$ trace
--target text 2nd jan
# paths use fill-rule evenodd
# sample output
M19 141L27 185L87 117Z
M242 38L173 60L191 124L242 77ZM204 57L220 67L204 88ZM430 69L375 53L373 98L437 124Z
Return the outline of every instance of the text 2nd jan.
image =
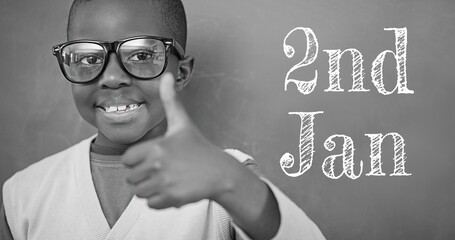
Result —
M406 63L407 57L407 28L385 28L386 31L395 31L395 51L385 50L376 57L371 66L371 80L378 92L384 95L397 94L414 94L414 91L409 89L407 85ZM298 171L293 173L287 172L296 164L293 155L289 153L283 154L280 160L280 166L284 173L291 177L296 177L301 175L311 168L313 162L314 146L314 133L313 128L315 115L324 113L321 111L315 112L290 112L291 115L298 115L300 119L299 156ZM343 153L327 156L322 165L322 172L331 179L337 179L344 175L352 179L360 177L363 171L363 162L359 161L358 167L354 162L354 143L351 137L341 134L335 134L326 139L324 146L326 150L330 151L334 150L336 145L334 139L343 139ZM310 80L299 80L290 78L290 74L296 70L312 64L316 60L318 53L318 42L316 36L311 28L297 27L290 31L284 39L283 44L284 53L288 58L292 58L295 52L294 48L286 43L288 37L297 31L304 31L306 38L306 52L304 58L290 69L286 75L284 88L287 92L289 83L293 83L299 92L305 95L312 93L318 81L317 69L314 73L314 78ZM382 142L387 137L392 138L394 142L394 171L389 176L411 176L405 170L406 156L404 148L405 144L404 138L398 132L391 132L386 134L379 133L371 134L364 134L370 139L370 172L365 176L383 176L387 175L382 171ZM322 50L330 56L328 61L329 87L324 92L344 92L340 84L340 59L346 53L350 53L352 60L352 88L347 92L367 92L371 89L365 89L363 84L364 78L363 56L356 48L350 48L342 51L340 49ZM393 89L389 91L384 85L383 76L383 65L387 53L391 54L396 60L397 83ZM342 172L337 173L334 166L338 161L342 166Z

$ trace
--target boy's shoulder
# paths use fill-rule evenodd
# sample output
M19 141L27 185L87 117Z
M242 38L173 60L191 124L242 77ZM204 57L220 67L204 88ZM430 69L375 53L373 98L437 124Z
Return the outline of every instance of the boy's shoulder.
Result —
M70 176L74 168L72 168L74 160L86 157L89 158L89 150L91 141L94 137L93 135L92 137L85 139L78 143L66 149L45 158L35 163L34 163L22 170L17 172L4 183L4 191L9 189L9 190L29 192L33 192L38 190L42 184L46 182L57 181L59 176ZM84 156L85 153L88 156Z

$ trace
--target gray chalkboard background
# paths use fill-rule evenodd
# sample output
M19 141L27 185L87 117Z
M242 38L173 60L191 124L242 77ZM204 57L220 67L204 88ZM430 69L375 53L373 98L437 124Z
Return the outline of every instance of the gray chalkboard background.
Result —
M267 176L297 203L316 222L328 239L455 239L455 149L453 139L454 129L455 49L455 1L373 0L306 0L272 1L256 0L244 1L240 0L220 1L185 0L189 26L188 53L196 56L197 64L193 80L184 94L187 108L196 123L209 139L220 145L238 148L254 156ZM61 150L93 134L94 130L81 119L73 104L69 84L64 79L50 50L52 45L65 41L66 18L70 3L62 0L2 0L0 4L0 108L1 112L0 179L2 183L15 172L51 154ZM395 50L393 31L383 31L389 27L408 27L408 87L416 92L412 95L380 95L373 86L370 75L371 63L380 52L387 49ZM290 178L280 170L279 159L286 152L298 155L299 117L287 113L293 111L325 111L315 119L315 153L313 167L300 177ZM310 27L315 33L319 42L319 55L315 63L292 73L295 79L310 79L317 69L320 77L313 94L304 96L292 85L284 92L284 79L288 70L302 59L307 44L303 34L297 34L291 39L297 55L289 60L283 53L282 44L287 32L296 27ZM333 152L326 151L322 143L332 134L346 134L353 138L355 146L355 162L364 161L364 174L355 181L343 176L338 180L329 179L321 171L322 162L327 156L341 152L340 142ZM369 138L364 134L398 132L405 138L407 159L406 171L413 174L408 177L388 176L393 170L392 141L385 141L383 157L385 177L365 177L369 169ZM351 61L347 53L341 65L343 93L330 93L322 91L328 87L328 55L321 50L355 48L363 53L365 72L365 87L372 90L367 93L347 93L351 85ZM388 54L384 68L385 83L389 90L396 80L395 62Z

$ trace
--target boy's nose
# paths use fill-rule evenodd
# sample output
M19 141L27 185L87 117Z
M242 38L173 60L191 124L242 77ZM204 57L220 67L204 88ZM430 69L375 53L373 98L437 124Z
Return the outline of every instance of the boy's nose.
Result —
M99 79L98 84L101 88L111 88L115 89L119 88L123 86L127 86L131 85L132 80L129 74L126 73L121 66L119 62L115 53L110 53L108 62L103 73L101 75Z

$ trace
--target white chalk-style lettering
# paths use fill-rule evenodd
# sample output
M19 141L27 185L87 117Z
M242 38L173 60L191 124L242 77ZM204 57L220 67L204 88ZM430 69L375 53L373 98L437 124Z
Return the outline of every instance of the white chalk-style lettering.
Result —
M294 173L290 173L285 170L294 167L294 158L292 154L288 153L283 154L280 160L280 164L281 168L285 174L291 177L296 177L301 175L311 168L313 159L314 151L314 128L313 130L314 122L314 116L317 114L323 113L321 110L316 112L289 112L290 115L299 115L300 117L301 123L299 141L299 157L300 155L299 164L299 170Z
M283 48L285 55L289 58L293 58L295 51L293 47L286 44L287 38L293 33L298 30L304 31L306 35L307 43L307 47L306 51L305 56L300 62L295 65L288 71L286 75L284 88L287 92L287 86L289 82L295 83L297 87L298 91L305 95L310 94L314 89L316 85L318 76L316 69L315 71L315 77L311 80L308 81L292 79L289 78L291 73L297 69L307 66L313 63L317 57L318 51L318 44L316 36L311 28L296 27L288 33L284 39L283 44Z

